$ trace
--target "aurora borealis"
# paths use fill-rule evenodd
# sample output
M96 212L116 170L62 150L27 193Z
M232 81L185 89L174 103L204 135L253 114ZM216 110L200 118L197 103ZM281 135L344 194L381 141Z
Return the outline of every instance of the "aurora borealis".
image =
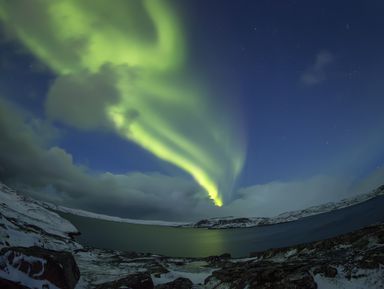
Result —
M209 99L208 90L196 83L191 83L189 73L185 63L188 56L188 47L182 21L168 1L114 1L112 6L108 1L79 1L73 0L51 1L47 0L33 1L20 0L16 1L1 1L0 17L6 28L35 56L52 70L57 76L50 89L45 105L49 117L82 129L107 129L115 131L128 140L134 142L159 158L174 165L188 173L207 193L217 206L222 206L224 201L230 199L233 185L243 166L245 155L245 145L236 123L236 118L229 115L223 122L220 107ZM37 12L32 18L31 11ZM19 13L22 6L25 12Z
M237 216L241 217L268 216L339 200L373 189L384 183L384 116L382 112L384 87L384 40L382 36L384 2L379 0L368 1L245 0L241 1L205 0L0 0L0 181L33 197L60 205L110 215L135 219L178 221L193 221L213 217Z

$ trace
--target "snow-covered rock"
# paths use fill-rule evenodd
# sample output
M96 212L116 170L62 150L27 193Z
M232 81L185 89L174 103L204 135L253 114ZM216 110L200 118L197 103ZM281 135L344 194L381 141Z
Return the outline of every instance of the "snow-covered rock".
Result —
M37 247L8 247L0 250L0 286L2 282L10 283L16 287L20 285L24 287L31 288L66 289L73 289L75 286L80 276L80 273L72 254L67 252L62 252L44 249Z

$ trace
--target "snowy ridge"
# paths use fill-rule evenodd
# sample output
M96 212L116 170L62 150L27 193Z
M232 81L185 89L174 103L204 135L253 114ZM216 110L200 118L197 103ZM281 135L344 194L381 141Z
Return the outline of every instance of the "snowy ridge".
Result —
M82 247L71 240L71 235L79 233L75 226L68 221L62 218L57 214L45 208L25 197L19 194L0 182L0 248L9 244L16 246L37 246L54 249L68 248L72 246L77 247Z
M108 221L119 222L134 224L148 225L167 226L173 227L186 225L189 223L183 222L175 222L156 220L144 220L124 218L95 213L79 209L75 209L62 206L60 206L45 202L38 202L44 207L48 209L60 212L73 214L74 215L91 218L96 219L104 220Z
M303 210L292 211L283 213L275 217L267 218L269 217L262 217L238 218L230 216L230 217L204 219L195 223L186 225L186 227L205 228L219 229L230 228L238 228L251 227L276 224L294 221L306 217L329 212L359 204L379 196L384 195L384 185L383 185L365 194L361 194L350 198L344 199L339 202L331 202L317 206L313 206Z

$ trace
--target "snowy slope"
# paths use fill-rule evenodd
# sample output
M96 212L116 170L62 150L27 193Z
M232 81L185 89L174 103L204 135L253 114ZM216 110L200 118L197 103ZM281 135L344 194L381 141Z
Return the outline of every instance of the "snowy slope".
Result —
M68 221L62 218L57 214L47 209L40 206L29 199L17 193L13 190L1 183L0 184L0 247L10 244L14 246L32 246L34 245L54 249L58 249L68 247L79 247L79 245L73 242L70 236L78 233L77 229Z
M60 212L73 214L74 215L86 217L96 219L111 221L116 222L121 222L133 224L151 225L166 226L174 227L179 226L187 225L190 223L182 222L175 222L156 220L145 220L135 219L123 218L101 214L91 212L79 209L75 209L57 205L46 202L33 201L36 203L48 209Z

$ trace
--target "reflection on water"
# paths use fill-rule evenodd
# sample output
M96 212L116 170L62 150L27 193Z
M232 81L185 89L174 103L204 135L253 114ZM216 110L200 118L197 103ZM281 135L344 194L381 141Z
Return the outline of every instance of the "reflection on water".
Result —
M222 230L214 230L164 227L160 226L142 225L122 223L86 218L64 213L59 214L73 222L82 233L78 239L82 244L101 248L114 249L118 249L141 252L148 252L170 256L206 256L220 254L230 249L226 245L226 232Z
M263 250L274 247L280 247L327 238L344 233L378 222L384 222L384 195L361 204L336 211L306 218L293 222L275 225L241 229L210 230L206 229L178 228L121 223L87 218L64 213L59 213L65 218L72 222L82 234L78 237L79 242L85 245L101 248L141 252L147 252L169 256L200 257L230 253L235 257L246 257L250 252Z

